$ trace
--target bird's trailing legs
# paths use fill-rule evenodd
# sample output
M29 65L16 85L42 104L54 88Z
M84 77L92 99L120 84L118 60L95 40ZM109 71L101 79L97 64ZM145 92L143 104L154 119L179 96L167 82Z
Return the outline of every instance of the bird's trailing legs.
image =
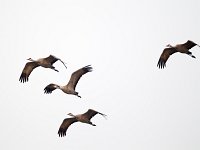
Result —
M54 66L51 66L51 69L57 72L59 72L57 69L56 70Z
M80 94L79 96L77 91L76 93L75 91L75 94L73 95L75 95L80 98L81 98Z
M53 68L52 68L54 71L59 72L57 69Z
M97 126L91 122L89 122L90 125L95 126Z
M82 97L79 95L75 95L78 96L80 98Z
M188 51L188 53L187 54L193 58L197 58L193 55L192 56L192 52Z

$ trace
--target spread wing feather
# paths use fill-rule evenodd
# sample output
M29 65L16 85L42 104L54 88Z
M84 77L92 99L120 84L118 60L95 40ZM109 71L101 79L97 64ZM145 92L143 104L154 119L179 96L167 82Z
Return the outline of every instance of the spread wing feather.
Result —
M166 66L166 62L170 56L171 55L176 52L177 52L175 48L165 48L162 53L159 59L157 66L162 69L163 68Z
M92 109L88 109L88 111L82 115L86 117L90 120L93 116L96 116L94 115L99 114L105 117L106 117L106 115L97 111L96 111Z
M86 66L72 73L71 77L67 85L68 86L72 88L73 89L75 89L77 84L79 80L82 76L83 75L87 73L87 72L91 72L92 71L92 67L89 65L87 66Z
M59 59L52 55L47 56L49 57L44 58L44 60L50 62L51 64L51 65L57 61Z
M68 118L64 119L58 131L59 137L63 137L66 136L66 132L69 126L74 123L78 121L77 120L76 118Z
M39 66L36 62L30 62L26 63L26 64L20 76L19 81L24 83L25 82L29 81L28 80L28 78L31 73L35 68Z
M51 91L55 91L54 90L59 88L59 86L55 84L52 84L52 83L48 85L44 88L44 93L49 94L53 92Z
M51 63L51 65L57 61L57 60L61 61L66 68L67 68L67 67L63 61L59 58L55 56L51 55L47 56L49 57L44 58L45 60Z
M192 41L189 40L185 43L181 45L185 47L188 49L188 50L197 45L197 44Z

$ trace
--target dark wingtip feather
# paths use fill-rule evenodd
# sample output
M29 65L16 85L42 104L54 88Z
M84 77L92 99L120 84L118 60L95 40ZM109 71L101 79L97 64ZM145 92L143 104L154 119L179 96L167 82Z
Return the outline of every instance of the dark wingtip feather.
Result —
M58 133L59 137L62 137L66 136L66 131L62 129L59 129Z
M88 65L83 68L85 69L89 72L92 72L93 71L93 67L92 69L91 65Z
M23 83L28 82L28 75L27 77L25 73L22 73L19 79L20 82Z
M166 64L164 60L163 59L159 59L158 64L157 65L159 69L164 69L165 66L166 68Z
M44 88L44 93L47 94L51 94L52 92L52 91L48 86Z
M59 87L59 86L52 83L48 85L44 88L44 93L47 94L53 93L51 92L53 91L57 88Z

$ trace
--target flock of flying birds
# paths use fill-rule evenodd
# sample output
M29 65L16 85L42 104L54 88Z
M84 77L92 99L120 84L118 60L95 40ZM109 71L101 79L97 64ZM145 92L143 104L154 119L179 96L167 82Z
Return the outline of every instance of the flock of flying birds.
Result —
M67 94L71 94L79 97L80 99L81 97L75 90L76 86L82 75L92 71L92 67L90 65L86 65L88 66L83 67L72 73L71 77L67 84L63 86L51 83L44 88L44 93L49 94L56 89L60 89L61 90L65 93ZM27 62L20 76L19 81L23 83L28 81L29 77L29 76L33 70L37 67L41 66L41 67L53 69L53 70L58 72L53 65L57 60L60 60L64 65L67 68L64 62L60 59L52 55L49 56L45 58L41 58L37 60L34 60L30 58L28 60L31 62ZM93 126L97 126L91 122L90 119L97 114L99 114L105 117L106 117L106 115L92 109L88 109L88 111L82 114L74 115L71 113L67 114L72 117L64 119L58 131L59 136L62 137L66 135L66 132L69 126L74 123L79 121L80 122L89 124Z
M82 75L92 71L92 69L91 65L86 65L88 66L83 67L72 73L71 77L67 84L63 86L52 83L48 85L44 88L44 93L49 94L56 89L60 89L61 90L65 93L74 95L80 98L82 97L75 90L76 86ZM65 62L64 62L60 59L52 55L49 56L45 58L41 58L37 60L34 60L30 58L28 60L31 62L26 63L26 64L23 70L19 79L20 82L27 82L31 73L35 68L40 66L45 68L49 68L53 70L58 72L53 65L57 60L61 61L66 68ZM189 50L196 45L200 47L200 46L192 41L189 40L183 44L178 44L175 46L171 46L169 43L167 46L163 51L159 59L157 66L162 69L166 66L166 63L169 57L173 54L177 52L184 53L194 58L196 58ZM93 126L97 126L91 122L90 119L97 114L99 114L105 117L106 117L106 115L92 109L88 109L88 111L82 114L77 115L73 115L72 113L67 114L72 117L64 119L58 131L59 136L62 137L66 135L66 132L69 126L74 123L79 121L80 122L89 124Z

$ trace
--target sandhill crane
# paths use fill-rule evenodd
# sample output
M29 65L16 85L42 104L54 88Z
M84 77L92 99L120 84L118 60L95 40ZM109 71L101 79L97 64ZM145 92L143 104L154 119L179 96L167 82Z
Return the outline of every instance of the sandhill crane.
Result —
M52 65L58 60L59 60L63 63L66 68L67 68L65 64L61 59L56 57L52 55L49 55L49 56L45 58L41 58L36 60L31 59L33 58L29 58L26 60L32 61L27 63L26 64L24 68L19 79L20 82L24 82L23 83L28 81L28 78L31 73L36 67L40 66L45 68L49 68L54 70L58 72L60 71L56 70L54 66Z
M91 109L88 109L88 111L86 113L77 115L73 115L72 113L67 114L70 116L72 116L72 118L68 118L64 119L58 131L59 137L64 137L66 134L66 132L69 126L74 123L79 121L80 122L89 124L93 126L97 126L91 122L90 119L97 114L99 114L103 116L104 117L106 117L106 115L104 114Z
M77 94L79 93L75 91L76 86L78 82L82 75L86 74L87 72L91 72L92 70L92 69L91 65L88 65L82 68L77 70L78 71L73 72L69 81L67 85L63 86L62 86L55 84L52 83L48 85L44 88L44 93L48 94L52 93L53 90L58 89L62 90L64 93L69 94L75 95L81 98L82 97Z
M200 46L192 41L188 40L187 42L183 44L179 44L175 46L171 46L169 43L167 46L169 48L165 48L162 53L159 59L157 66L162 69L163 68L166 66L166 62L170 56L171 55L177 52L184 53L194 58L197 58L193 55L191 54L193 53L188 50L190 49L195 46L196 46L196 45L200 47Z

